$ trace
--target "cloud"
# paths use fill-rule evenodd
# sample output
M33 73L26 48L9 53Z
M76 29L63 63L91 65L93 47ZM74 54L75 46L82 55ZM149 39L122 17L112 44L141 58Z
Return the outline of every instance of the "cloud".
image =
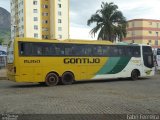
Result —
M4 8L8 11L10 12L10 0L0 0L0 7Z
M76 0L71 0L71 4L70 2L71 6L70 11L71 15L70 13L71 17L71 23L78 24L84 27L88 26L87 25L87 21L91 16L93 14L97 11L96 10L100 8L101 0L80 0L82 1Z
M96 40L97 39L97 35L96 37L92 37L89 32L90 32L90 28L78 27L72 27L72 25L70 30L71 34L71 37L70 35L71 39L76 39L89 40Z
M114 2L114 4L118 5L120 11L122 11L122 12L127 19L128 20L141 18L150 19L160 19L160 12L159 14L160 9L159 4L160 6L160 0L131 0L133 1L125 0L107 0L107 2ZM74 36L75 38L75 34L74 30L72 30L74 26L74 29L77 28L77 30L82 31L80 32L82 35L82 32L89 32L92 28L87 26L87 21L91 16L93 14L99 9L100 9L101 2L104 1L105 3L105 0L70 0L71 2L71 15L70 13L71 21L71 36ZM88 34L84 33L84 37L82 38L87 38L88 40ZM77 35L77 37L81 38L81 37Z

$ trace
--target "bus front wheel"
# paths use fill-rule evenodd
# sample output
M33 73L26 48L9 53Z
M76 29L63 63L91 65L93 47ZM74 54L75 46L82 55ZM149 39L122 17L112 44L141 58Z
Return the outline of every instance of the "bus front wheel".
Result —
M71 85L74 81L74 75L70 72L65 72L62 76L61 82L63 83L61 84L67 85Z
M56 86L58 84L59 80L59 76L55 73L49 73L46 78L45 84L48 86Z
M137 80L139 76L139 72L137 70L133 70L131 74L131 79L133 80Z

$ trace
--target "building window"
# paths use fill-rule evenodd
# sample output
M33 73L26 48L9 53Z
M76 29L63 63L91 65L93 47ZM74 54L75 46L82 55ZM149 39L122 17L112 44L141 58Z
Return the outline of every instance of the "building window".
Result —
M43 20L42 23L44 24L48 24L48 20Z
M58 11L58 16L62 16L62 12L60 11Z
M155 45L158 46L158 40L155 40Z
M160 33L156 32L156 35L158 39L158 34Z
M58 23L62 23L62 20L60 19L58 19Z
M38 17L34 17L34 21L38 21Z
M22 24L21 29L24 29L24 25L23 26Z
M157 23L157 28L159 28L159 23Z
M33 13L38 13L38 11L39 10L35 9L34 8Z
M62 27L58 27L58 31L62 31Z
M149 34L152 34L152 31L149 31Z
M48 28L42 28L42 31L48 31Z
M152 25L152 22L149 22L149 25Z
M47 35L42 35L42 38L45 39L49 39L49 36Z
M21 1L21 5L23 5L23 1Z
M48 5L44 5L41 7L45 8L48 8Z
M58 4L58 8L61 8L63 6L60 4Z
M132 27L135 27L135 23L133 21L132 23Z
M34 30L38 30L38 26L36 25L34 25Z
M36 33L34 33L34 38L38 38L38 34Z
M48 16L48 13L46 12L41 14L44 16Z
M33 1L33 5L37 5L39 3L35 0Z
M62 35L58 35L60 40L61 38L62 40Z

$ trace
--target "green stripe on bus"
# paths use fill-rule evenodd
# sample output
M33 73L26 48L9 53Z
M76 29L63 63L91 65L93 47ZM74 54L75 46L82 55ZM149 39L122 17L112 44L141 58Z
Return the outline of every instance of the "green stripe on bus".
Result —
M106 72L106 74L116 74L122 71L127 65L131 59L131 57L121 57L119 61L118 62L110 72Z
M112 69L116 66L120 59L120 57L110 57L109 59L105 64L99 71L97 74L105 74L112 71Z

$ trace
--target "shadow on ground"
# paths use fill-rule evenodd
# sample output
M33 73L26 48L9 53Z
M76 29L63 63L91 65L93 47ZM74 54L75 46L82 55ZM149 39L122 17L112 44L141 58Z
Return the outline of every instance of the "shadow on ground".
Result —
M93 83L91 84L104 83L119 82L133 81L134 83L134 81L149 80L149 78L140 78L137 80L132 80L129 78L122 78L120 79L115 79L101 80L91 80L93 81L89 80L81 81L77 81L73 84L71 85L75 85L88 84ZM24 84L20 83L19 85L13 85L9 87L14 88L36 88L45 87L49 87L44 84L34 83L33 84L31 83L22 83ZM62 86L66 86L64 85L60 84L56 86L53 87Z

